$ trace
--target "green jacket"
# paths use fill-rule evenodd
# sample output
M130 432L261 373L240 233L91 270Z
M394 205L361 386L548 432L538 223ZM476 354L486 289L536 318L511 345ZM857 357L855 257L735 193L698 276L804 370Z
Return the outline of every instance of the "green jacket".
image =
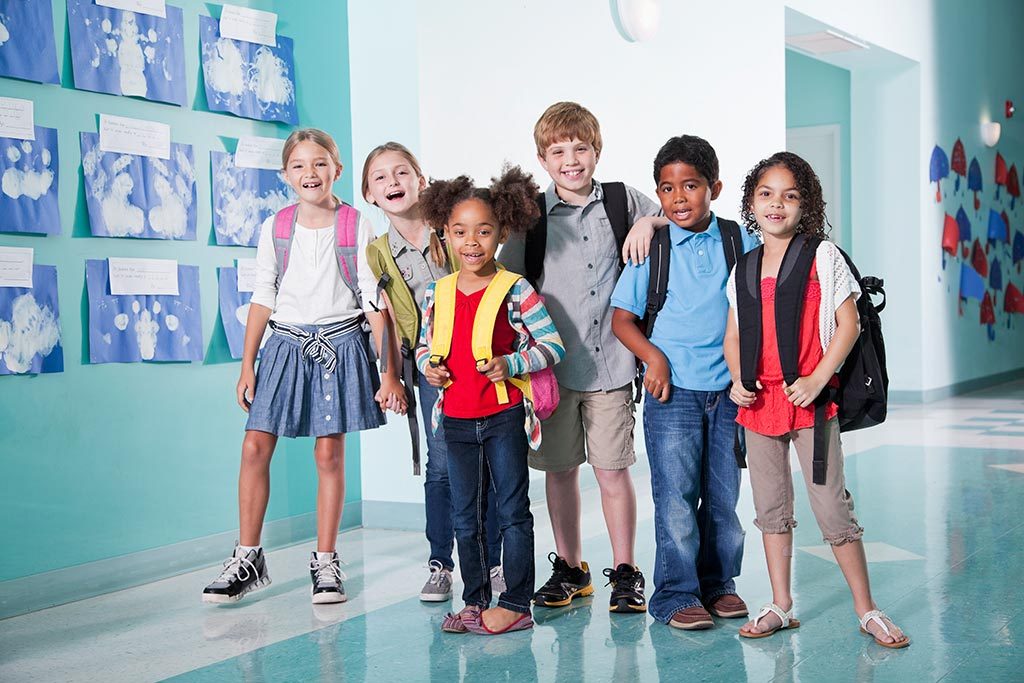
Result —
M398 335L403 345L410 349L414 349L418 341L420 329L420 309L405 281L392 254L387 232L369 244L366 249L367 262L375 278L379 282L383 274L388 273L389 280L384 289L390 301L397 327ZM452 264L452 271L458 270L458 262L450 246L446 242L445 247L449 263Z

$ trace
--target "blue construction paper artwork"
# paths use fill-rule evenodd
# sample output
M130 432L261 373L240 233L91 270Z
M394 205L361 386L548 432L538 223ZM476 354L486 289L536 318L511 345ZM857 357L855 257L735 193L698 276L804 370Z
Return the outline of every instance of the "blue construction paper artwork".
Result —
M50 373L63 372L64 366L58 303L57 274L55 266L33 265L33 288L0 287L0 375Z
M196 240L196 191L193 152L191 144L171 143L171 158L167 160L126 154L101 152L98 134L83 132L81 136L82 164L89 217L93 236L188 240Z
M942 197L941 190L941 180L949 176L949 160L944 150L937 145L933 149L931 156L929 167L929 177L931 182L935 182L937 186L936 197L936 202L941 202Z
M61 229L58 199L58 172L59 166L57 133L55 129L35 126L35 141L0 137L0 231L52 234L59 234Z
M117 95L135 96L150 100L186 106L187 102L183 34L183 14L181 8L166 5L166 18L97 6L90 0L67 0L68 19L75 88Z
M203 349L199 280L199 270L197 266L178 265L179 295L111 295L109 285L108 264L105 259L92 259L86 261L86 273L89 308L89 344L90 362L96 364L116 362L165 361L193 361L203 359Z
M967 263L961 263L959 298L966 299L972 298L981 301L985 294L985 282L982 276Z
M959 241L964 242L970 242L972 238L971 231L971 223L962 205L958 210L956 216L956 220L958 227L959 237Z
M1009 243L1009 234L1008 227L1001 214L996 212L994 209L990 209L988 225L988 238L989 242L1000 241L1005 243Z
M983 179L980 165L977 159L972 157L969 167L968 174L968 189L974 194L974 208L977 212L980 208L980 200L977 194L983 190Z
M276 36L276 47L225 38L220 36L218 19L200 15L200 36L202 61L207 102L210 110L228 112L244 118L268 121L278 121L294 125L299 122L295 98L293 43L291 38Z
M1003 288L1003 282L1001 264L998 258L993 258L990 265L989 278L989 287L997 292L1001 291Z
M0 0L0 76L51 84L59 83L51 0Z
M213 222L217 245L254 246L258 244L261 225L266 218L296 201L294 190L285 182L280 171L235 167L233 154L213 151L211 155L213 210Z
M237 360L243 357L245 329L252 292L239 292L237 288L237 269L233 267L218 268L219 294L219 308L228 344L231 357Z

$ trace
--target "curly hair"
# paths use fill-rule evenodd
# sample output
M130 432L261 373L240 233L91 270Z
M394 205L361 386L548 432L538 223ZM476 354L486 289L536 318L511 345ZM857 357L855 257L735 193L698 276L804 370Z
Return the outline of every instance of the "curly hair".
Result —
M796 154L784 151L778 152L756 164L747 175L743 184L743 194L740 210L742 219L748 232L755 234L760 230L752 206L754 193L764 174L769 169L775 167L783 167L793 174L800 197L801 219L795 231L824 239L827 239L831 226L825 214L825 204L820 181L809 163Z
M432 180L420 196L421 213L428 224L435 226L445 226L458 203L471 199L478 199L489 205L501 230L506 230L510 234L524 234L533 227L541 215L536 200L539 188L532 176L517 166L505 164L499 177L492 177L490 187L480 189L469 176L462 175L450 180Z
M719 162L714 148L705 139L692 135L684 135L670 138L659 150L654 161L654 181L657 186L661 181L661 172L664 167L676 163L683 163L693 166L707 181L710 186L719 180Z

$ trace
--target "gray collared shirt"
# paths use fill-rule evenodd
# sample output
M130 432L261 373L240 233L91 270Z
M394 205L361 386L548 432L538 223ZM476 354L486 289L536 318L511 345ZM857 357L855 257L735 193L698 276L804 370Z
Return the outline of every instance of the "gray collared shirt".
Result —
M388 243L393 257L403 278L413 295L415 301L418 306L423 300L427 286L432 282L449 274L449 270L446 265L438 266L430 254L428 239L422 251L407 241L394 226L389 224L388 231Z
M555 375L562 386L575 391L609 391L631 383L636 371L635 358L612 333L610 299L620 273L620 254L602 201L603 193L600 183L594 181L593 189L584 206L571 205L558 198L553 182L546 191L547 235L543 274L538 284L546 306L564 343L566 354L562 362L554 367ZM661 209L652 200L628 185L626 189L629 220L631 225L640 217L657 215ZM524 273L525 243L524 238L511 238L502 249L499 259L512 272Z

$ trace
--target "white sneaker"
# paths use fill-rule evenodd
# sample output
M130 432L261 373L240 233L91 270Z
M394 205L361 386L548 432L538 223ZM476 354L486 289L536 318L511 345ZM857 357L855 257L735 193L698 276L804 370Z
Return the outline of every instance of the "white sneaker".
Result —
M498 565L490 569L490 581L493 596L498 596L507 590L505 579L502 566Z
M426 602L443 602L452 599L452 576L451 571L447 569L437 560L431 560L428 565L430 572L430 576L421 590L420 596L420 600Z

